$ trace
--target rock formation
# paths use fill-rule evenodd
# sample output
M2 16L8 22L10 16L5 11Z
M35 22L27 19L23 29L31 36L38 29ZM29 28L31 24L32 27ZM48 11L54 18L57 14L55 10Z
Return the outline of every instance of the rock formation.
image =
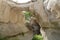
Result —
M37 10L35 10L35 14L37 11L37 16L36 14L37 19L39 19L39 23L41 26L41 32L44 39L45 40L60 40L59 36L60 38L60 0L48 0L42 1L44 0L38 0L38 2L39 3L35 4L35 8L33 8ZM39 17L40 18L38 18L38 17Z
M2 40L3 39L14 40L31 40L32 36L32 31L31 33L25 25L25 18L22 12L23 11L28 11L32 12L32 14L35 18L36 16L37 22L40 24L41 28L41 32L44 39L45 40L60 40L60 1L58 0L33 0L33 1L28 3L20 4L13 2L10 0L0 0L0 39ZM23 36L22 37L22 35L23 35ZM15 38L16 38L17 39L15 39ZM29 39L27 39L27 38L28 38Z
M32 39L32 32L29 31L25 25L25 17L23 13L22 14L22 10L28 10L28 8L26 6L24 9L23 5L24 6L23 4L21 8L21 6L19 7L20 6L8 0L0 0L0 40L30 40ZM27 3L27 5L28 5L28 4ZM27 39L27 38L28 38L29 39Z

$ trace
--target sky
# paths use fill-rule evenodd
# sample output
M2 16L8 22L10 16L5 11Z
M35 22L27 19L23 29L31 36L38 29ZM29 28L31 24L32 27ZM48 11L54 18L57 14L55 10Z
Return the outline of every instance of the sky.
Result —
M25 3L29 1L32 1L30 0L12 0L18 3Z

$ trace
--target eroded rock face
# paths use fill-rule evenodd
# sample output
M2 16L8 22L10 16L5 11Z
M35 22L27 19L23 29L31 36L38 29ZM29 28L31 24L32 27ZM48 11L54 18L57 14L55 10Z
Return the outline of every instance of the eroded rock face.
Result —
M19 7L15 7L14 6L12 7L8 4L5 1L7 1L5 0L5 1L3 0L0 1L0 38L1 40L4 39L5 40L5 39L8 39L8 40L14 40L14 39L20 40L21 37L21 40L27 40L27 37L31 39L28 39L29 40L32 39L32 32L30 32L27 28L27 27L25 27L25 17L24 14L21 12L21 9ZM31 35L30 37L29 35ZM17 36L19 36L18 38ZM26 33L28 33L26 34ZM23 35L25 35L23 36ZM14 37L16 37L14 38ZM31 33L31 34L30 33ZM28 36L29 36L29 37ZM30 38L31 37L31 38Z
M1 0L0 3L0 22L4 22L8 23L9 22L9 18L10 12L9 13L10 9L11 8L7 5L4 4L7 4L2 1L4 0ZM7 8L7 6L8 6L8 7ZM7 15L6 16L6 14L7 14ZM8 10L8 9L9 9L9 10Z
M44 39L45 40L60 40L59 36L60 38L60 31L59 33L60 29L60 3L59 5L60 1L58 0L59 1L55 0L44 0L46 1L41 0L37 0L37 2L33 3L30 7L27 3L27 5L17 5L13 3L6 1L8 2L7 4L5 0L5 3L4 0L1 0L0 3L0 37L1 35L0 39L1 38L7 39L6 38L9 40L16 40L14 39L17 38L17 40L30 40L32 37L32 32L31 32L26 28L24 24L25 24L25 19L23 13L20 11L27 10L28 10L32 12L33 13L35 13L31 15L35 15L37 19L37 22L40 24L41 28L41 32ZM44 5L43 3L44 1ZM16 37L14 38L12 37ZM51 2L52 2L52 3L51 4ZM10 5L10 3L11 3L11 4ZM26 8L26 9L25 10L25 8ZM26 34L25 35L25 33L26 33ZM22 35L23 35L23 36L22 37ZM20 38L21 39L19 39L19 38ZM27 38L28 38L29 39L27 39Z
M60 31L60 5L59 5L60 4L60 1L59 0L45 0L46 3L43 5L43 1L42 0L38 0L38 4L34 4L38 6L35 6L35 8L36 10L35 10L37 12L38 15L36 17L39 17L40 19L39 19L40 21L39 22L41 26L41 32L44 39L44 40L60 40L59 36L60 37L60 32L59 32ZM47 1L47 2L46 1ZM38 7L38 8L37 8ZM38 11L37 11L38 10Z

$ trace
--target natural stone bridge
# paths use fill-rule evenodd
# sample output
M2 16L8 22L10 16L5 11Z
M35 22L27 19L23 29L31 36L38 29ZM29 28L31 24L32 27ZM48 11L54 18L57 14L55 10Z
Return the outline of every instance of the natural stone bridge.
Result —
M58 0L59 1L55 0L35 0L34 2L34 0L31 2L29 2L24 4L20 4L13 2L10 0L0 0L0 40L4 39L13 40L31 40L33 36L31 31L25 26L25 18L23 13L21 12L24 11L28 11L32 12L32 16L33 14L37 19L37 20L41 27L41 32L44 39L45 40L60 40L60 13L59 15L60 11L60 1Z

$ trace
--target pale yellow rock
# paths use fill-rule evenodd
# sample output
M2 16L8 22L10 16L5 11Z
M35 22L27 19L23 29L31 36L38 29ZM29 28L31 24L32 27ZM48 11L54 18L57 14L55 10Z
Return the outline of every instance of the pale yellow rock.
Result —
M15 12L12 8L11 10L10 15L10 22L13 23L17 23L17 21L18 15L16 14L18 14L16 10Z
M3 38L7 36L12 36L24 32L23 33L26 33L26 36L24 37L20 35L20 37L17 38L21 38L23 40L25 39L26 40L26 38L28 38L27 40L30 40L29 38L32 37L32 33L28 30L28 28L25 26L25 17L24 14L21 11L22 8L21 9L19 7L12 7L3 0L0 0L0 38ZM31 36L29 36L30 34L25 32L27 32L29 31L31 33ZM13 40L13 39L10 39ZM25 10L25 8L24 9ZM16 39L14 38L14 39ZM28 34L28 35L27 34ZM28 36L29 36L29 37ZM13 38L13 37L12 38ZM23 38L23 39L22 38Z
M24 12L20 12L19 14L18 12L18 20L17 25L20 26L20 27L22 31L23 32L25 32L29 31L25 25L25 17L23 13Z
M2 1L1 5L0 6L0 22L6 22L6 24L9 20L10 11L10 7L9 7L7 3L6 5L6 3ZM8 7L7 8L7 6L8 6Z

